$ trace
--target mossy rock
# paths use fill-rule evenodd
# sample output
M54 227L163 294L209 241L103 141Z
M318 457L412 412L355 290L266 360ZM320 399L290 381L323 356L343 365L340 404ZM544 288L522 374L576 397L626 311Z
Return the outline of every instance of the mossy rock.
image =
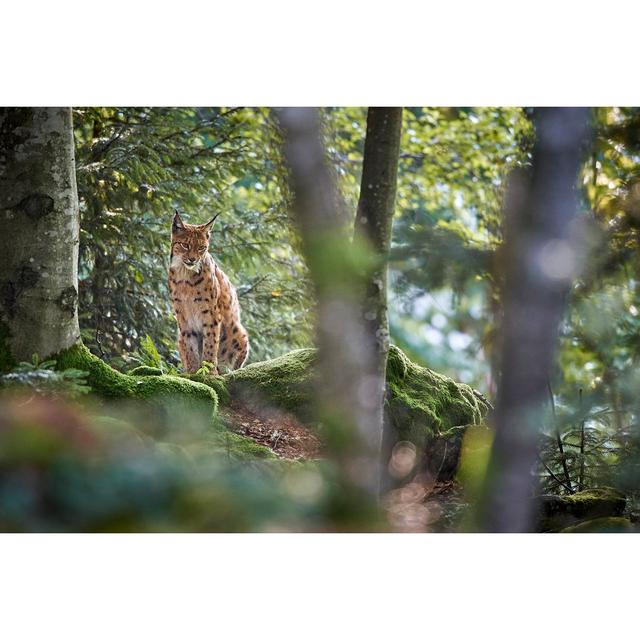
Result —
M387 377L388 395L387 399L388 413L398 434L399 439L411 441L417 444L424 440L438 436L448 438L461 433L457 427L480 423L490 408L489 402L479 393L467 385L459 383L448 377L413 363L399 348L391 346L387 366Z
M142 365L135 368L128 372L128 375L139 376L159 376L163 375L162 369L155 367Z
M224 379L220 376L213 376L206 373L195 373L193 374L183 374L181 377L207 386L215 391L220 404L227 405L231 399Z
M544 531L557 531L565 529L583 521L605 518L618 518L624 513L626 502L625 495L616 489L609 487L602 487L585 490L568 496L543 495L539 498L540 508L540 521L539 530Z
M270 404L275 407L289 411L306 421L311 417L312 374L317 358L317 349L299 349L267 361L253 363L224 376L225 383L231 397L250 402L256 401Z
M603 517L585 521L575 525L562 529L560 533L626 533L633 532L634 528L632 524L628 519L621 517Z
M480 423L490 407L486 399L470 387L414 363L397 347L392 345L389 351L387 369L387 417L393 433L393 441L408 440L425 452L424 460L427 467L441 471L440 479L452 478L458 462L460 447L466 426ZM316 349L299 349L268 361L251 364L224 377L230 396L243 402L268 404L291 412L307 423L312 417L311 399L313 378L317 357ZM445 459L439 454L445 450ZM448 447L441 445L446 440Z
M173 410L178 409L204 411L212 417L217 413L218 399L215 390L205 384L177 376L161 375L135 376L124 374L114 369L94 355L84 345L78 344L57 354L56 359L58 369L76 368L88 372L87 382L99 396L109 399L117 399L136 398L145 400L157 406L169 407Z

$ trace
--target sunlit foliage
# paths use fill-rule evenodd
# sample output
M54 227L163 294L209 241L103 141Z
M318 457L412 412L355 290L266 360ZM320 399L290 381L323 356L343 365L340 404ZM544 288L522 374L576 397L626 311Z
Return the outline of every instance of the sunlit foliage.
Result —
M267 110L230 108L80 108L75 110L77 176L81 210L80 279L80 320L84 342L96 353L111 361L136 348L143 337L150 334L163 355L176 365L175 330L166 285L169 252L169 225L175 208L189 221L201 224L220 212L212 237L212 253L237 287L243 309L243 318L252 338L253 359L261 359L308 343L308 304L304 265L293 246L282 188L278 139Z

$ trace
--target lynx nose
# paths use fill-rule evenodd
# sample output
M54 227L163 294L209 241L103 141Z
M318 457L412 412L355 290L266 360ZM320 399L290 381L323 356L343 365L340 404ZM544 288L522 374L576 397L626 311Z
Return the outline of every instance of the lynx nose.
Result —
M182 260L186 263L185 264L189 266L193 266L196 262L196 260L195 259L191 259L185 258Z

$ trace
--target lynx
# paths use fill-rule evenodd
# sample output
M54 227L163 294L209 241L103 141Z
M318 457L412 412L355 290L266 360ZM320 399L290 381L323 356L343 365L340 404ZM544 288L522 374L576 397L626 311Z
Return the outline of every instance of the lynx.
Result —
M214 365L210 373L217 375L223 372L222 364L231 369L241 368L247 359L249 348L248 335L240 320L240 308L236 290L220 267L216 264L209 251L209 241L212 226L217 216L206 224L194 225L184 223L176 210L172 223L171 238L171 262L169 272L169 289L178 325L178 340L180 356L186 372L195 372L201 367L203 359Z

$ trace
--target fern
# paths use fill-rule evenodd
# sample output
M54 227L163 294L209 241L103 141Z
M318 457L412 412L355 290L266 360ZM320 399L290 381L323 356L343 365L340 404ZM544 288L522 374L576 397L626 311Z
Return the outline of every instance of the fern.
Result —
M163 359L152 338L147 334L140 342L140 348L126 359L133 362L138 366L147 366L157 368L164 374L173 374L178 372L177 369Z
M145 364L159 368L164 371L164 365L162 358L151 337L147 334L141 342L141 351L144 355L146 359Z

